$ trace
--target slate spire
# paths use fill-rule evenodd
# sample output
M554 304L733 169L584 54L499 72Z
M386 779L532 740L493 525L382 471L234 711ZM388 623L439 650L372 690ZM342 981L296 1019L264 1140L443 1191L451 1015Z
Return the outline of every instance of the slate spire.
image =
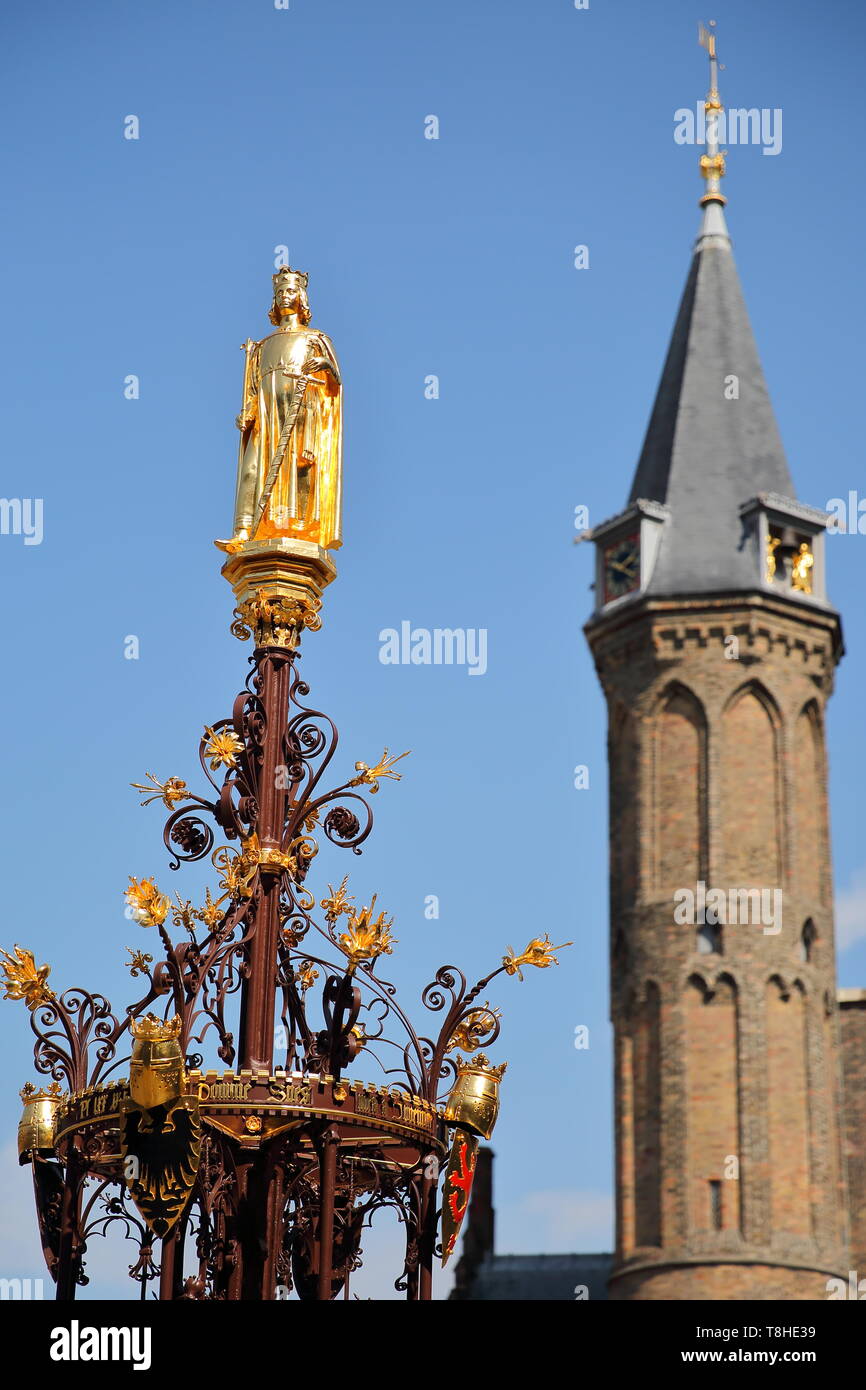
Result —
M738 278L725 219L720 181L725 172L724 155L719 151L717 125L722 109L717 88L714 35L704 35L710 56L710 88L705 104L707 120L706 152L701 158L701 172L706 181L701 226L629 500L649 499L665 504L671 512L648 590L656 595L754 588L754 564L741 543L740 507L761 492L794 498L793 487Z

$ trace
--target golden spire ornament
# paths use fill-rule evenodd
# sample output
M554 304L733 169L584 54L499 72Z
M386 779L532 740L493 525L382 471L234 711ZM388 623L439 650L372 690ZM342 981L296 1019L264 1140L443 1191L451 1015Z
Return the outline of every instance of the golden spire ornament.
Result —
M726 172L725 153L719 149L718 137L720 120L724 111L718 91L718 66L716 51L715 21L709 21L710 29L699 25L699 42L708 52L710 71L710 85L704 105L706 121L706 153L700 156L700 172L706 183L706 191L700 201L701 206L714 202L724 205L727 200L721 192L721 179Z

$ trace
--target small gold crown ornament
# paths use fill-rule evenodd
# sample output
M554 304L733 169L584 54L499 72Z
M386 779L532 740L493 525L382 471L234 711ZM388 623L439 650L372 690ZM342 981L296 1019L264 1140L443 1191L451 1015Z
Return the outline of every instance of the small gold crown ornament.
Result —
M446 1123L490 1140L499 1114L499 1084L507 1066L507 1062L492 1068L484 1052L480 1052L472 1059L460 1058L456 1059L457 1077L446 1103L444 1116Z
M64 1097L59 1084L55 1081L47 1088L36 1089L30 1082L19 1093L24 1106L18 1129L18 1147L19 1165L31 1163L34 1151L44 1156L54 1154L57 1112Z
M130 1062L130 1097L134 1104L147 1111L161 1105L168 1106L182 1093L184 1083L184 1061L179 1039L183 1023L178 1015L166 1021L149 1014L132 1022L131 1029L133 1044Z

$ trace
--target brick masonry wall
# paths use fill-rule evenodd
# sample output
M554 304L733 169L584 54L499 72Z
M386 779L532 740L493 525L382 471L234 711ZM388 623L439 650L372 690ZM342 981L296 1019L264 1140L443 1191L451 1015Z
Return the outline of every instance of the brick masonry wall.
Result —
M857 1271L859 1279L866 1279L866 990L844 990L839 993L844 1090L845 1140L851 1226L851 1268Z
M611 890L611 1008L616 1040L617 1253L612 1298L825 1298L827 1277L849 1271L838 1093L840 1072L823 717L836 661L836 619L808 606L755 595L715 600L637 601L587 625L587 634L609 706ZM695 887L696 864L708 887L781 890L782 930L768 934L761 923L721 926L721 953L701 953L695 926L674 921L675 891ZM658 1066L653 1078L645 1053L647 1000L657 991ZM710 1180L722 1181L720 1224L711 1199ZM816 936L804 960L801 932L808 919Z
M827 1282L833 1275L819 1271L788 1269L772 1264L730 1264L708 1265L695 1264L680 1268L613 1275L609 1287L609 1298L614 1301L638 1300L643 1301L790 1301L826 1301L829 1297Z

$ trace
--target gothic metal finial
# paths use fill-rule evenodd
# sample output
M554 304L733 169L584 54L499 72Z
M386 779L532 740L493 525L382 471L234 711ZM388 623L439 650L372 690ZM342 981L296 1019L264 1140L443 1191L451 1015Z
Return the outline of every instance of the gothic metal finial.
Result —
M714 202L723 205L728 201L721 192L721 179L725 173L725 153L719 149L718 136L719 120L724 111L718 91L718 65L716 51L715 21L710 20L708 30L702 23L699 27L699 43L707 50L710 70L710 84L705 103L706 129L706 151L700 158L700 171L706 182L706 190L699 203L703 206Z

